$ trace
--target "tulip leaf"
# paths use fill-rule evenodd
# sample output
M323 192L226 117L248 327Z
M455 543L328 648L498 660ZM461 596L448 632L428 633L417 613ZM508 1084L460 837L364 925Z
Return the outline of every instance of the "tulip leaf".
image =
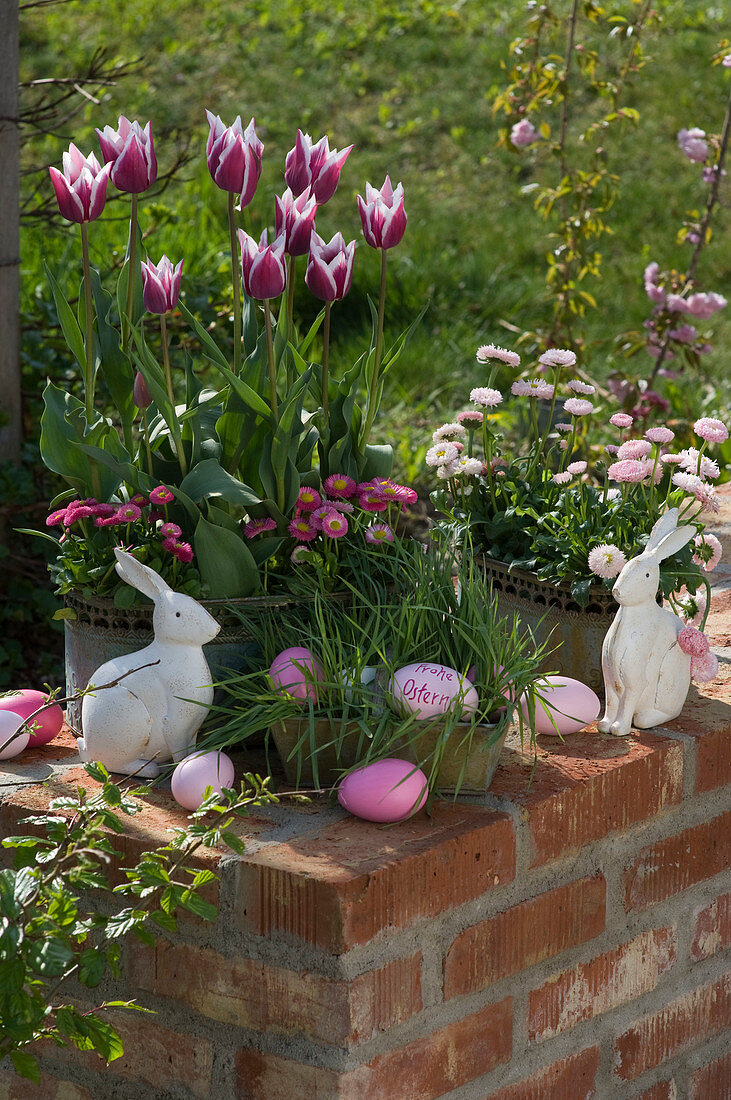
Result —
M261 583L258 566L250 551L240 536L225 528L211 523L201 516L195 529L194 544L197 566L212 598L231 598L249 596L261 591Z
M134 407L133 395L134 371L128 357L122 352L118 330L109 323L109 315L113 302L112 295L102 287L98 270L91 268L91 284L97 321L97 330L101 369L105 384L119 413L127 449L131 447L131 426L134 419Z
M189 310L182 300L178 300L178 308L183 316L193 328L202 344L207 351L207 358L217 366L228 368L230 365L229 361L210 335L193 313Z
M306 356L313 341L321 325L325 315L324 307L319 313L313 322L306 336L299 343L296 349L301 357Z
M367 444L364 449L364 463L360 472L362 480L370 480L375 477L390 477L393 465L393 450L390 444L381 445Z
M261 535L250 541L249 546L252 555L258 566L260 566L276 554L279 550L284 541L283 537L276 535L269 536Z
M189 472L181 483L181 489L190 496L193 501L198 502L209 496L218 496L230 503L244 507L260 503L260 499L252 489L228 473L212 458L200 462Z
M245 291L242 291L243 300L242 319L242 331L244 350L248 357L256 350L258 339L258 326L257 322L255 301L247 295Z
M84 405L70 394L66 393L49 381L43 393L44 409L41 418L40 450L45 466L62 476L81 494L89 492L98 497L109 498L118 486L120 479L97 461L90 462L83 452L83 445L91 445L103 453L108 448L121 445L111 422L99 416L91 426L87 425Z
M141 262L144 252L144 246L141 227L138 221L137 226L136 260L134 276L133 303L131 322L133 327L138 324L145 311L143 300L143 288ZM128 242L126 258L119 277L116 290L119 319L126 317L128 283L129 275L129 240Z
M207 516L210 522L217 526L225 528L232 531L240 537L241 531L239 521L222 509L213 505L209 499L206 503Z
M58 285L47 264L44 261L44 269L50 283L59 322L67 344L83 371L85 365L85 355L84 340L77 319Z
M205 357L219 370L242 401L255 413L270 422L272 418L270 408L254 389L241 378L237 377L227 365L223 366L209 357Z

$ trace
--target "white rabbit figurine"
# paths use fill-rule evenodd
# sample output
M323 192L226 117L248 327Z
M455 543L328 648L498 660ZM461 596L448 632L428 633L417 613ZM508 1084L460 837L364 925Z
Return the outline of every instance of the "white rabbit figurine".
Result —
M201 646L216 636L220 627L214 618L192 598L173 591L157 573L120 549L115 549L117 572L124 580L154 601L154 641L142 650L110 660L97 669L90 679L89 686L106 684L123 677L115 686L84 695L82 703L82 738L77 742L82 761L101 761L111 771L153 778L160 773L159 764L183 759L193 748L196 736L213 698L212 677Z
M692 539L696 532L694 526L677 527L678 508L667 511L654 525L644 551L626 563L611 590L620 607L603 643L602 664L606 698L605 714L598 724L599 731L619 736L627 736L633 723L639 729L646 729L675 719L682 709L690 686L690 656L682 651L676 638L684 624L672 611L657 605L656 596L659 584L659 565L662 560L676 553Z

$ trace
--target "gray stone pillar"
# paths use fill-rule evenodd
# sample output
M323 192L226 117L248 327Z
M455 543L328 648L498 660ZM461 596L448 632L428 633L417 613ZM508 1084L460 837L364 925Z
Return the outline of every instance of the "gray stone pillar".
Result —
M21 415L19 341L19 158L18 89L19 69L18 0L0 0L0 408L5 422L0 425L0 460L18 460L21 440Z

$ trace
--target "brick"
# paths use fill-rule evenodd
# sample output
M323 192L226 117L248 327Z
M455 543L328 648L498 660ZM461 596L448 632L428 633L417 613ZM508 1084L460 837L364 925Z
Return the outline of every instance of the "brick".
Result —
M675 927L647 930L633 940L584 963L551 977L539 988L532 991L529 998L529 1038L542 1040L628 1002L655 988L659 980L674 964L676 956Z
M699 1068L692 1076L689 1083L689 1100L731 1100L731 1053L727 1053L713 1062Z
M139 989L176 1000L208 1018L258 1031L300 1033L333 1045L346 1046L369 1039L375 1034L403 1021L422 1009L421 978L421 953L393 960L384 966L347 981L332 979L308 970L299 971L269 966L257 960L225 957L212 950L184 944L174 945L161 940L152 948L131 944L127 954L127 972L131 995Z
M512 1051L513 998L507 998L400 1048L376 1057L373 1061L339 1075L330 1070L289 1060L276 1055L259 1053L248 1049L240 1051L235 1059L240 1100L348 1100L432 1100L474 1080L510 1059Z
M40 1083L36 1084L15 1074L14 1070L10 1069L8 1071L0 1070L0 1100L92 1100L92 1094L86 1087L64 1080L58 1080L45 1073L41 1075Z
M721 980L701 986L668 1003L660 1010L641 1019L615 1040L615 1073L624 1080L632 1080L649 1070L664 1063L681 1051L703 1042L724 1029L731 1021L731 982L728 975Z
M682 797L683 747L681 743L644 732L621 741L611 736L589 731L572 736L567 742L539 741L535 771L532 753L513 745L505 749L490 788L490 794L509 798L521 808L521 817L528 827L531 843L530 867L537 866L580 849L584 845L648 819L679 803Z
M711 683L700 685L692 685L682 713L672 724L672 731L686 734L694 739L696 764L695 794L717 789L731 782L731 754L728 750L731 739L731 714L728 703L731 686L731 671L722 664L717 679ZM719 593L715 591L712 602L713 614L709 619L709 626L713 625ZM722 639L712 638L716 644ZM731 588L726 594L731 598ZM726 616L731 622L731 614ZM724 644L731 644L731 639Z
M515 841L512 823L508 815L453 803L436 805L429 820L422 815L388 828L350 818L326 827L317 835L258 850L237 864L237 915L241 926L264 936L277 932L293 936L336 954L372 939L379 931L406 928L423 918L432 918L513 879L515 872Z
M595 1077L599 1064L600 1052L598 1046L593 1046L577 1054L565 1058L542 1069L524 1080L516 1082L489 1094L484 1100L589 1100L597 1095L595 1088Z
M696 883L712 877L725 869L729 861L729 827L731 823L731 811L710 821L689 829L644 848L625 872L625 909L630 910L642 910L653 904L679 893Z
M444 1000L458 995L477 991L569 948L588 941L601 933L605 925L606 885L603 876L597 875L572 882L508 909L487 920L467 929L457 936L446 955L444 966Z
M731 945L731 892L716 899L707 907L695 910L695 925L694 936L691 948L691 957L696 960L707 958Z

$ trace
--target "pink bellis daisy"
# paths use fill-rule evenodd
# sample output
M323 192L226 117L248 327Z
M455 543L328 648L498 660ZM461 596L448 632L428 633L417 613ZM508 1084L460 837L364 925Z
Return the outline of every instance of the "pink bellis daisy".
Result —
M729 433L725 425L719 419L706 417L698 419L694 424L694 433L708 442L723 443L728 439Z
M552 475L553 482L559 485L568 484L572 478L572 474L568 471L558 472Z
M141 509L136 505L130 502L119 507L115 514L117 519L129 523L134 522L141 518Z
M471 430L482 425L484 417L483 413L478 410L465 410L457 414L456 420L465 425Z
M564 411L574 416L582 416L589 415L594 409L594 405L588 400L577 398L570 398L562 404Z
M452 442L446 441L441 441L426 452L425 461L428 466L437 466L447 464L451 462L457 458L459 453L458 448Z
M299 492L296 503L296 507L299 511L308 512L314 511L322 503L322 499L318 491L308 486L302 486Z
M539 364L544 367L573 367L576 363L576 354L570 349L551 348L544 352L538 359Z
M709 650L710 644L706 635L691 624L686 624L679 632L677 636L677 641L681 650L692 657L703 657Z
M616 462L609 466L607 473L608 478L611 480L624 483L638 483L644 481L647 476L648 471L645 464L641 460L627 459Z
M567 383L569 390L577 394L590 395L595 394L595 387L578 379L573 379Z
M635 439L625 441L618 449L617 456L618 460L631 459L640 459L645 457L652 452L652 445L648 440Z
M379 489L375 487L371 487L360 494L358 501L359 505L364 511L375 512L386 510L389 504Z
M502 395L497 389L486 387L477 387L472 390L470 394L470 400L476 404L481 405L486 408L493 408L502 403Z
M694 542L697 551L693 556L694 563L702 567L706 572L713 571L721 560L723 550L722 545L718 538L713 534L709 532L705 532L695 537Z
M587 462L584 460L578 460L568 464L566 468L567 472L573 476L581 475L587 470Z
M172 502L175 498L173 492L165 486L161 485L152 490L149 495L150 502L156 504L167 504Z
M452 437L463 437L466 433L465 427L459 422L445 423L435 430L432 437L434 444L443 439L448 439Z
M674 438L674 432L665 426L658 426L648 429L645 433L645 438L655 444L665 444L671 442Z
M718 675L718 658L714 653L709 650L701 657L691 657L691 676L694 681L700 683L713 681Z
M322 518L322 533L328 537L336 539L342 537L347 534L349 525L346 516L337 511L332 509Z
M245 524L244 533L246 538L251 539L267 531L275 530L277 525L275 519L268 517L251 519ZM161 530L164 531L165 527L174 526L166 523Z
M554 387L540 379L535 378L530 380L519 380L512 383L511 392L514 396L525 396L529 397L549 400L553 397L554 391Z
M381 544L385 542L394 542L394 535L392 529L385 523L372 524L366 529L365 534L366 541L371 544Z
M557 422L554 427L558 432L568 433L573 431L573 425L570 423L561 422Z
M58 509L53 512L47 517L45 522L46 526L59 526L63 525L66 512L66 508Z
M695 448L688 448L679 452L680 462L681 468L690 472L695 473L703 478L716 480L720 475L720 469L717 463L709 457L701 454L699 450Z
M317 535L317 529L313 523L307 518L303 516L299 516L292 520L288 526L289 533L297 540L303 542L307 542L313 540Z
M484 363L491 359L496 359L516 369L520 364L520 357L518 353L503 348L492 344L480 346L476 353L476 357L479 363Z
M356 491L356 482L350 477L344 474L330 474L325 480L323 486L326 493L330 496L335 496L345 498L352 497Z
M160 535L164 538L170 538L177 539L181 537L182 533L182 529L176 524L172 522L165 522L160 529Z
M610 417L610 424L616 427L623 429L631 427L633 423L633 417L624 412L617 412Z
M622 551L613 544L603 544L592 549L588 556L588 564L591 571L597 576L608 579L618 576L626 564L626 558Z

